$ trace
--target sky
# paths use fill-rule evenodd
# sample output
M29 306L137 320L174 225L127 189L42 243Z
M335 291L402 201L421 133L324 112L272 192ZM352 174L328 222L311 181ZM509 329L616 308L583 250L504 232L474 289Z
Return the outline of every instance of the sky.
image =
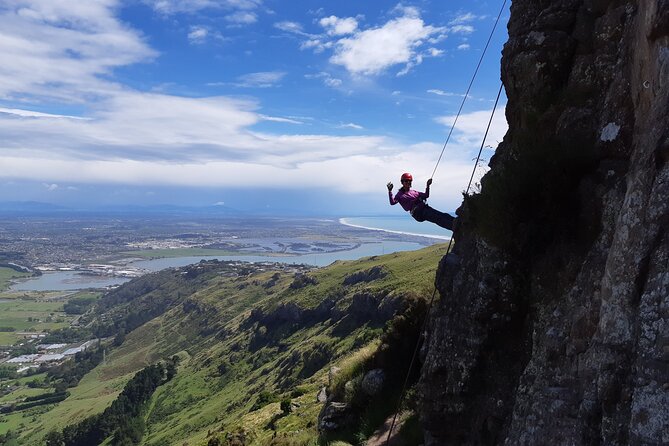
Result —
M503 1L453 0L384 1L260 0L1 0L0 9L0 201L36 201L79 208L130 205L222 206L243 211L352 216L398 214L402 209L388 205L386 183L391 180L397 188L402 172L412 172L415 188L421 190L436 166L429 204L440 210L453 211L462 199L500 83L499 67L502 47L507 38L508 3L450 141L437 167L437 160ZM487 161L506 132L503 95L483 155Z

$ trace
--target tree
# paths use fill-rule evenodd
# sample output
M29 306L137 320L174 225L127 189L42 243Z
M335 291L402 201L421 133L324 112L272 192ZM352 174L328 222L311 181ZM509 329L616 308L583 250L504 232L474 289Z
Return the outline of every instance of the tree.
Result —
M292 412L292 404L290 399L286 398L281 401L280 406L283 416L287 416L288 414Z
M66 443L64 443L64 438L62 433L57 431L51 431L46 435L45 440L45 445L48 446L62 446Z

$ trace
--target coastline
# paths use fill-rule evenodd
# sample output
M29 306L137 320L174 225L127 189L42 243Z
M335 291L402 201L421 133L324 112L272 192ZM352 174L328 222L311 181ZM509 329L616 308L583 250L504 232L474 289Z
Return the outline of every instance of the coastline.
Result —
M358 225L348 222L346 217L342 218L339 218L339 223L347 226L359 228L363 229L381 231L390 233L406 235L423 237L436 239L449 241L452 238L449 236L442 236L429 234L408 232L395 230L385 229L381 228Z

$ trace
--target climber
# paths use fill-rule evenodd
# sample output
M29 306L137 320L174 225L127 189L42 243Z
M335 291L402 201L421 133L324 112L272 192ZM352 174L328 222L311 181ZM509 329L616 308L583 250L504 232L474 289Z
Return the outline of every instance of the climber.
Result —
M425 192L421 192L411 189L412 179L411 173L403 173L401 177L402 186L393 198L392 191L394 187L392 181L387 184L389 199L391 205L400 204L404 210L410 212L413 218L419 222L429 221L449 230L453 230L453 223L455 218L449 214L441 212L429 206L425 201L429 196L432 179L427 180Z

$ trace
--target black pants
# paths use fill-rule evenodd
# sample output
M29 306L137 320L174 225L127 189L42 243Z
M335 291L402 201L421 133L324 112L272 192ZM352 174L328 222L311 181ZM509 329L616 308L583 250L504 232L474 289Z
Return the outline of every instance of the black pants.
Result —
M411 213L414 219L420 222L427 220L449 230L453 230L453 225L454 217L447 213L444 213L432 208L428 205L422 205L415 208Z

